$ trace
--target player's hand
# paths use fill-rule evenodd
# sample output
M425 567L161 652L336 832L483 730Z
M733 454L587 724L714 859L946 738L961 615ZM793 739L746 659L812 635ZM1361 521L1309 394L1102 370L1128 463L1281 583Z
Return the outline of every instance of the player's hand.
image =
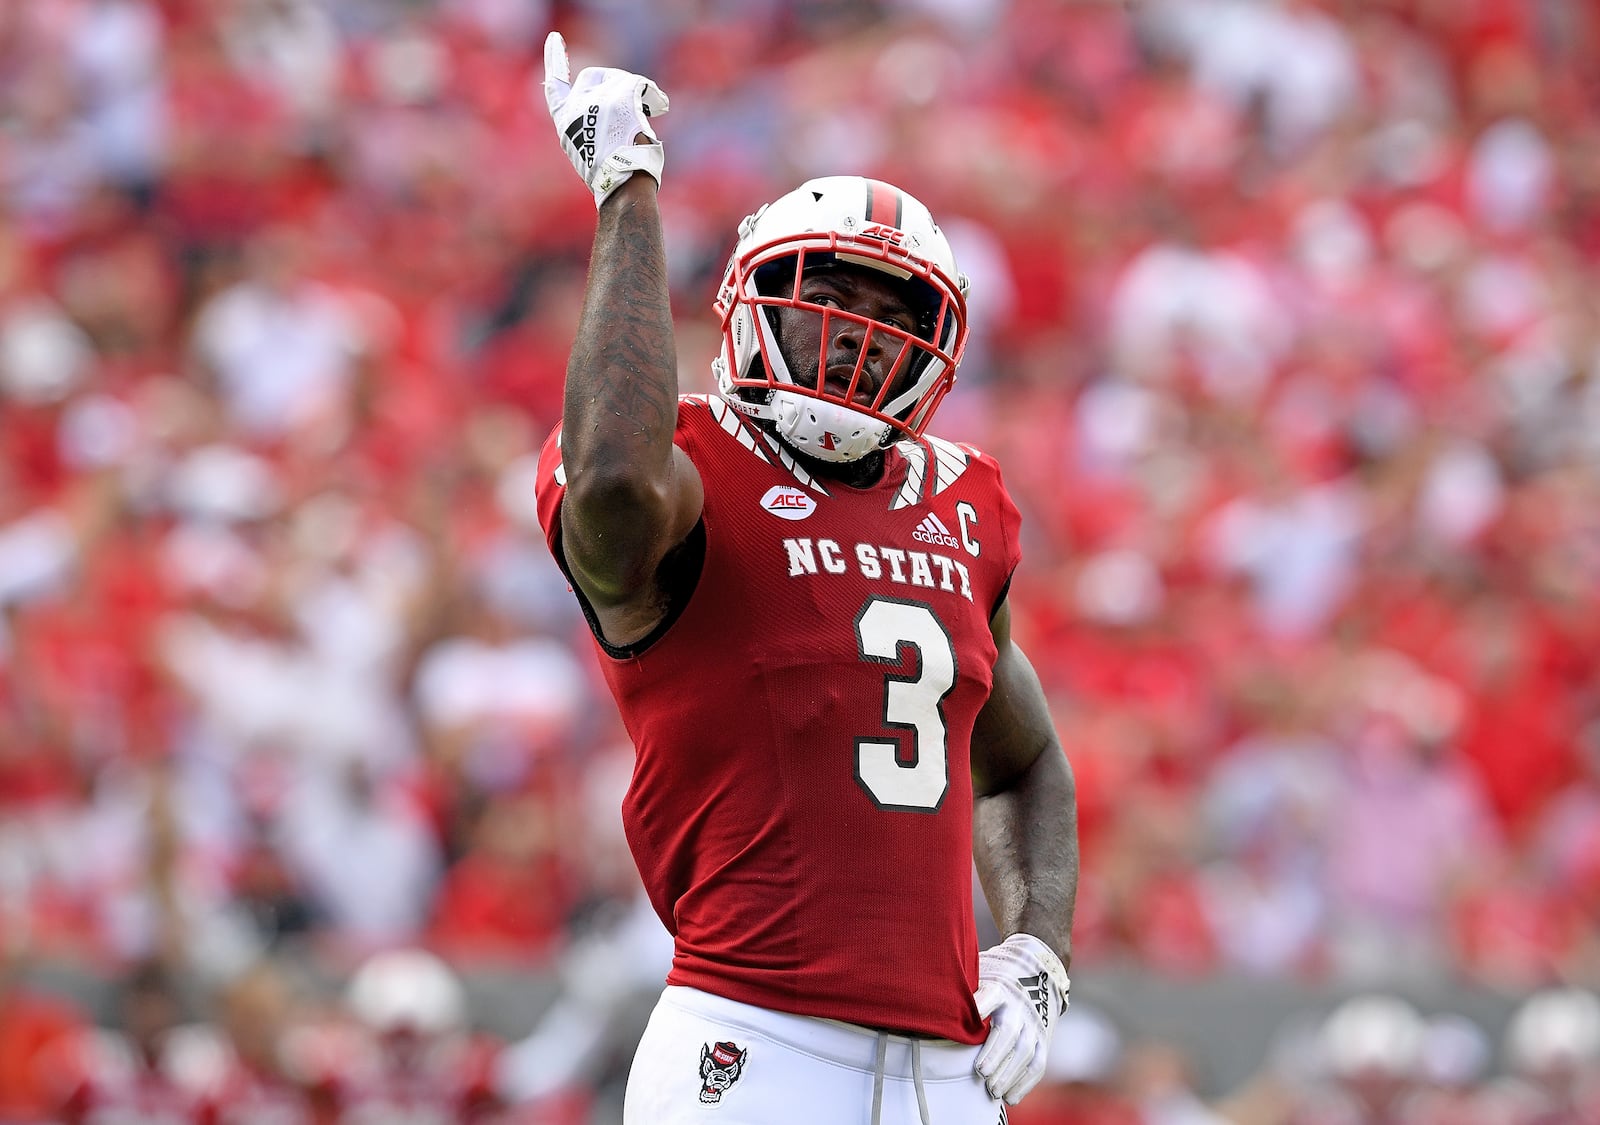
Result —
M652 80L625 70L587 66L572 82L565 41L559 32L551 32L545 42L545 97L561 143L572 164L595 195L597 208L635 172L646 172L660 184L664 158L663 149L650 121L668 111L669 99Z
M1042 1078L1053 1032L1068 1004L1070 982L1060 959L1040 939L1019 932L993 948L979 952L979 986L975 994L979 1015L990 1020L989 1034L977 1057L975 1067L991 1095L1015 1106Z

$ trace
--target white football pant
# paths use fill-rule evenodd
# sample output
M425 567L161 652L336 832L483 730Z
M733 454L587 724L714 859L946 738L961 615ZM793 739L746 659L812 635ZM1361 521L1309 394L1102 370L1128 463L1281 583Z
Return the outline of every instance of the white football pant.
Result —
M695 989L666 987L640 1042L627 1085L623 1125L1003 1125L1002 1103L990 1097L973 1068L979 1047L884 1033L850 1024L783 1013L740 1003Z

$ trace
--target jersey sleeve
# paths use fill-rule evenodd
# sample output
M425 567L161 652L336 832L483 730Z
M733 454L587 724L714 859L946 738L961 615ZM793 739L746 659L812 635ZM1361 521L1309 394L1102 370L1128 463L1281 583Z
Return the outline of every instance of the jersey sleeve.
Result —
M644 650L676 619L693 590L704 553L704 520L697 524L689 539L694 549L678 559L679 575L683 580L681 591L674 595L668 614L656 632L630 646L616 647L607 641L595 610L572 575L562 546L561 507L567 484L561 445L561 432L558 426L546 440L539 458L535 482L536 513L548 548L578 601L591 631L602 652L616 659L631 658ZM680 400L678 421L674 442L693 456L692 423L694 416L685 400Z
M560 507L565 493L567 480L562 460L561 429L558 425L546 439L539 458L535 484L535 495L537 516L547 544L562 568L566 569L560 546ZM693 455L688 423L690 419L684 403L680 401L678 421L674 436L675 443Z
M546 439L539 458L535 486L535 495L537 516L547 544L558 562L565 569L560 543L560 505L565 492L566 482L560 443L561 430L558 425Z

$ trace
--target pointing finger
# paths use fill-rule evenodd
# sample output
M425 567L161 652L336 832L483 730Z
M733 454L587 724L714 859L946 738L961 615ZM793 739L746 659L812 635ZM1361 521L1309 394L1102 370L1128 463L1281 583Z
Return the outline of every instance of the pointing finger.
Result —
M560 32L552 31L547 37L544 47L545 76L544 87L549 108L553 111L565 100L570 89L570 65L566 45Z

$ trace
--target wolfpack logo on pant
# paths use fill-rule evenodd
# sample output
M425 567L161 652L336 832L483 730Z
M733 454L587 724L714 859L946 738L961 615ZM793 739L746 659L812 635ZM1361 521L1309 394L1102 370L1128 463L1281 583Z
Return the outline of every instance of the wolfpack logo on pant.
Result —
M704 1104L719 1104L723 1096L740 1078L748 1053L748 1049L739 1047L733 1042L721 1041L703 1046L700 1065L702 1085L699 1095L700 1102Z

